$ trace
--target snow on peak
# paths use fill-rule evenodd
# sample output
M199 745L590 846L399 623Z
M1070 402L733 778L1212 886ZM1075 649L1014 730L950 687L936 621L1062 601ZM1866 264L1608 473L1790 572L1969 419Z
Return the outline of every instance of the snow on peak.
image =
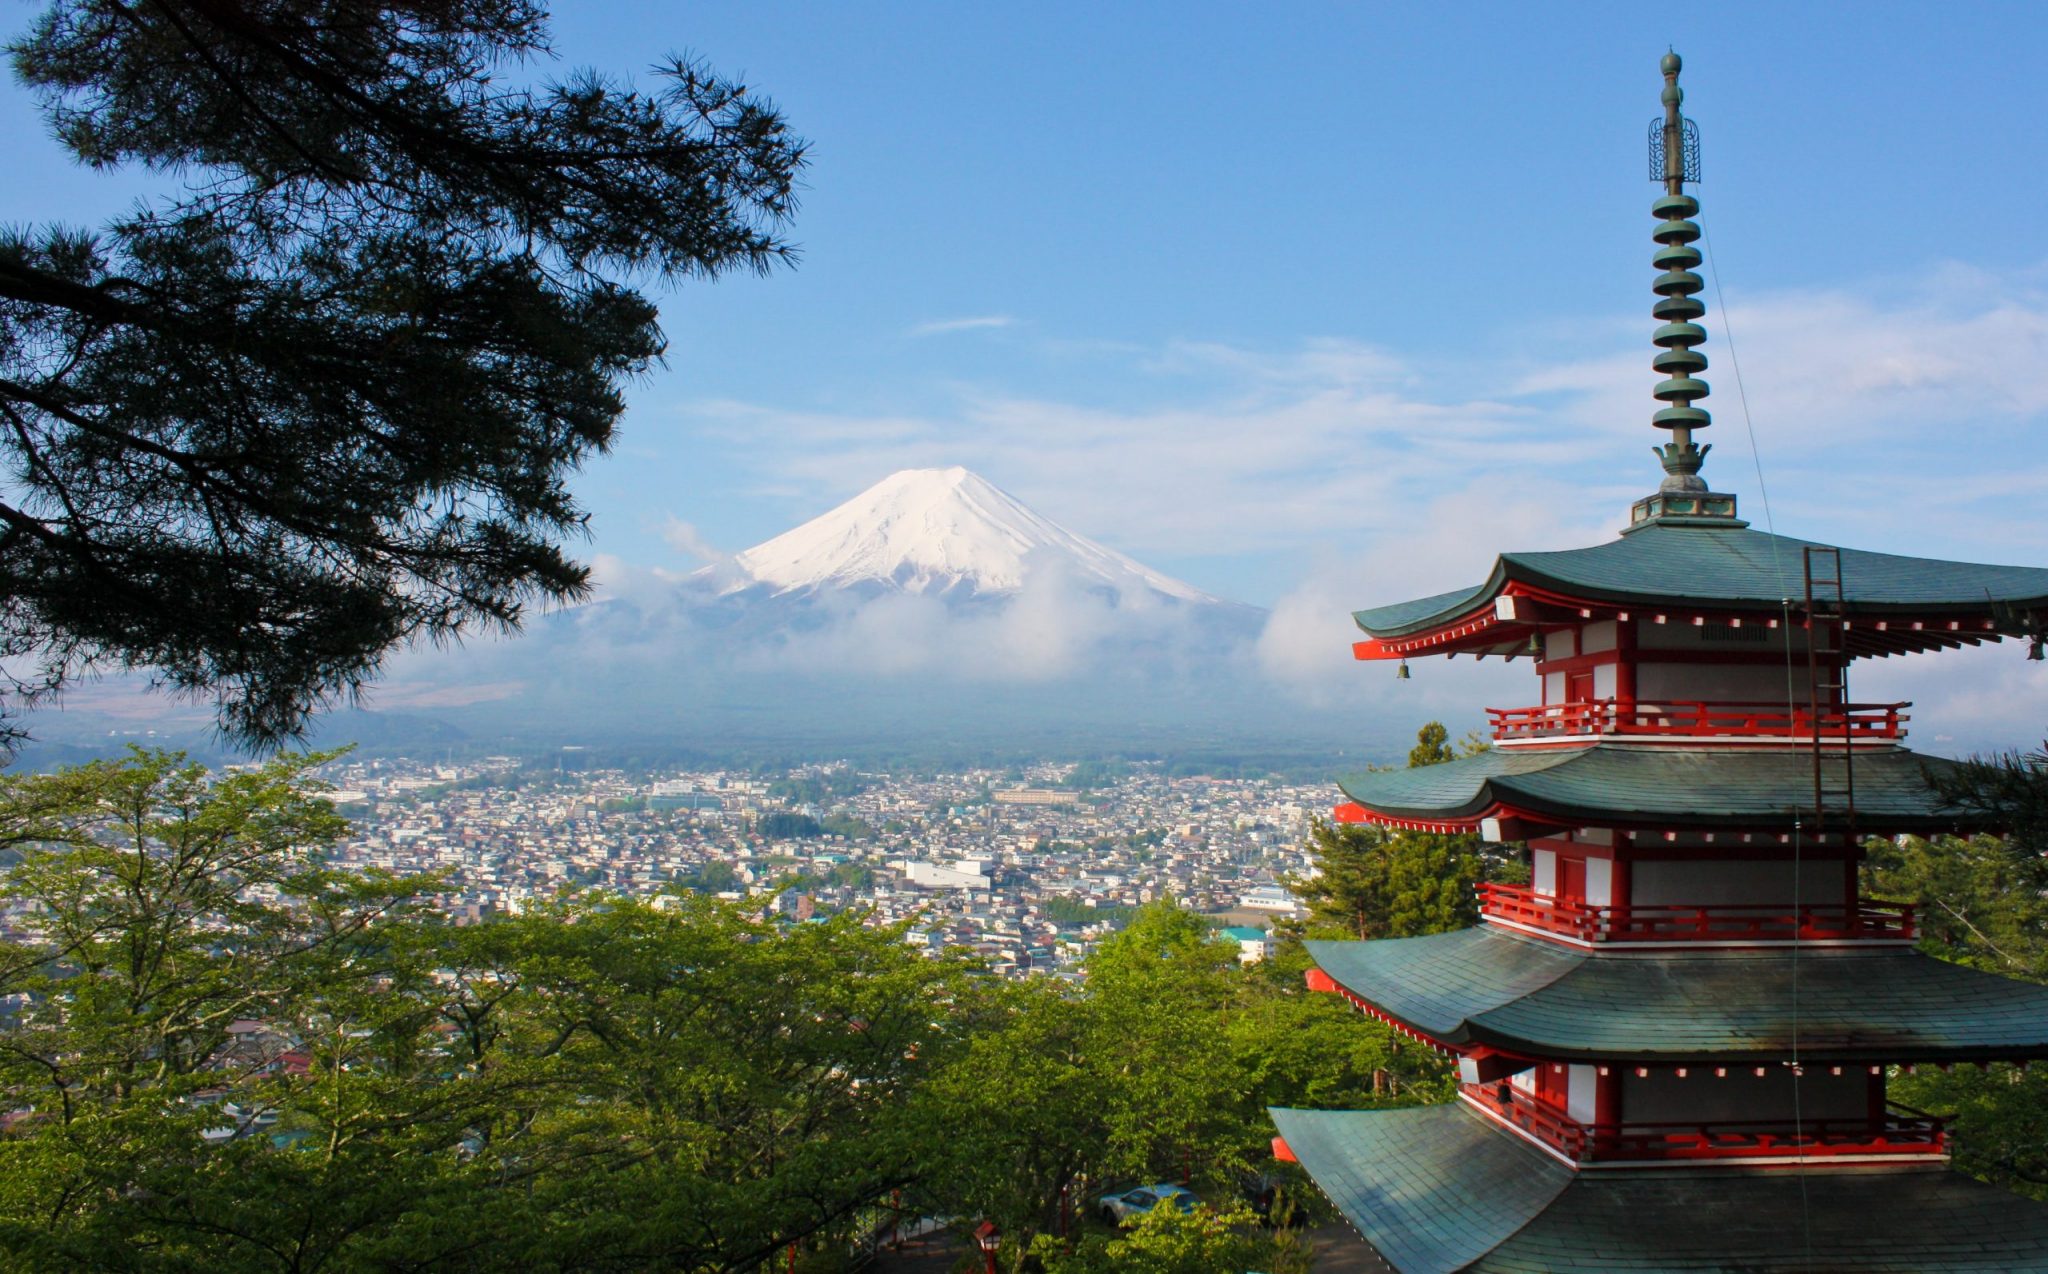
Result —
M783 592L878 583L913 593L1003 593L1019 591L1029 573L1059 570L1083 586L1149 590L1184 601L1208 603L1217 599L1047 520L972 471L956 467L897 471L833 510L737 555L733 562L748 579Z

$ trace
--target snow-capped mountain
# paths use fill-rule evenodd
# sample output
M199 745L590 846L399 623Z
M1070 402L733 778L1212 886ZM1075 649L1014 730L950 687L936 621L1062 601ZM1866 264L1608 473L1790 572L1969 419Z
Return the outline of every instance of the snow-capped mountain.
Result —
M834 509L698 574L726 594L765 587L777 595L836 590L913 594L953 599L994 598L1019 592L1030 578L1057 574L1069 585L1116 597L1147 593L1199 606L1226 603L1044 518L976 473L957 467L897 471Z

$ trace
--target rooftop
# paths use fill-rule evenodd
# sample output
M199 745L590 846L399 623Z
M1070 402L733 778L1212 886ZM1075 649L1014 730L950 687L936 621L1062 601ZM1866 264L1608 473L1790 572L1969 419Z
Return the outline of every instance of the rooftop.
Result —
M1582 549L1501 554L1487 580L1474 586L1421 599L1354 612L1358 626L1391 655L1403 639L1416 639L1465 624L1479 625L1460 648L1514 650L1526 642L1527 626L1504 621L1495 600L1507 594L1648 610L1660 607L1717 613L1773 614L1804 598L1803 551L1814 543L1737 526L1643 525L1610 542ZM1960 563L1839 548L1844 611L1862 622L1851 628L1850 652L1872 655L1925 647L1932 635L1967 644L1998 640L2011 613L2048 611L2048 568ZM1903 626L1877 624L1889 618L1901 619Z
M1387 1261L1404 1274L1451 1271L1647 1274L1651 1271L2001 1271L2041 1268L2048 1248L2048 1208L1948 1171L1923 1168L1837 1169L1808 1167L1797 1173L1727 1169L1576 1172L1524 1141L1456 1104L1390 1111L1270 1111L1284 1141L1330 1199Z
M1588 825L1655 828L1751 828L1782 823L1813 806L1812 752L1796 747L1732 751L1603 742L1578 747L1536 749L1499 747L1437 765L1365 772L1339 780L1342 792L1378 821L1424 824L1468 823L1505 814L1567 826ZM1859 750L1855 764L1856 817L1859 828L1870 833L1955 831L1970 824L1968 815L1942 803L1928 784L1926 775L1955 765L1893 746Z
M1311 958L1342 990L1431 1039L1453 1046L1482 1045L1518 1054L1562 1060L1766 1061L1799 1055L1819 1061L1914 1062L2048 1057L2048 986L2016 981L1898 948L1708 949L1608 952L1571 948L1484 926L1415 938L1306 943Z

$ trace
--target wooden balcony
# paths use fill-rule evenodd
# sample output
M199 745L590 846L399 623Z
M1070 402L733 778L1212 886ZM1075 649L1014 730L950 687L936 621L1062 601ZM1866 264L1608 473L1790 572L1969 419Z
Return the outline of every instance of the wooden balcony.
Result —
M1770 904L1608 906L1538 894L1528 886L1482 883L1477 886L1482 914L1584 942L1659 942L1912 941L1916 936L1915 905L1859 899L1855 906Z
M1575 1161L1708 1161L1720 1159L1940 1156L1947 1153L1946 1118L1892 1104L1883 1119L1766 1120L1687 1123L1651 1123L1583 1124L1508 1084L1461 1085L1461 1093L1480 1108Z
M1487 708L1494 740L1504 742L1579 736L1702 739L1811 740L1817 717L1809 706L1753 702L1668 701L1623 703L1604 700L1507 709ZM1845 704L1822 708L1818 715L1819 732L1826 742L1891 742L1903 737L1909 702L1882 704Z

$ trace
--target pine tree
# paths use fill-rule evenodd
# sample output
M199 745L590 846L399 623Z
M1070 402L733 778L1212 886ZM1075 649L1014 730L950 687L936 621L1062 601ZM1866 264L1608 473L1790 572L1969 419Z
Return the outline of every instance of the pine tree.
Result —
M243 741L269 745L295 735L318 706L358 689L395 644L517 624L531 603L583 596L589 575L560 546L586 523L566 484L571 472L612 442L624 379L652 367L665 350L654 304L629 283L770 267L791 257L777 230L791 213L804 150L767 102L691 62L672 60L652 94L585 72L534 84L525 65L549 51L539 0L398 0L369 7L332 0L57 0L9 48L16 76L36 94L52 135L80 161L102 170L135 165L176 178L183 187L95 232L57 225L0 228L0 551L8 567L0 604L0 709L13 715L95 667L153 668L168 687L216 696L223 728Z

